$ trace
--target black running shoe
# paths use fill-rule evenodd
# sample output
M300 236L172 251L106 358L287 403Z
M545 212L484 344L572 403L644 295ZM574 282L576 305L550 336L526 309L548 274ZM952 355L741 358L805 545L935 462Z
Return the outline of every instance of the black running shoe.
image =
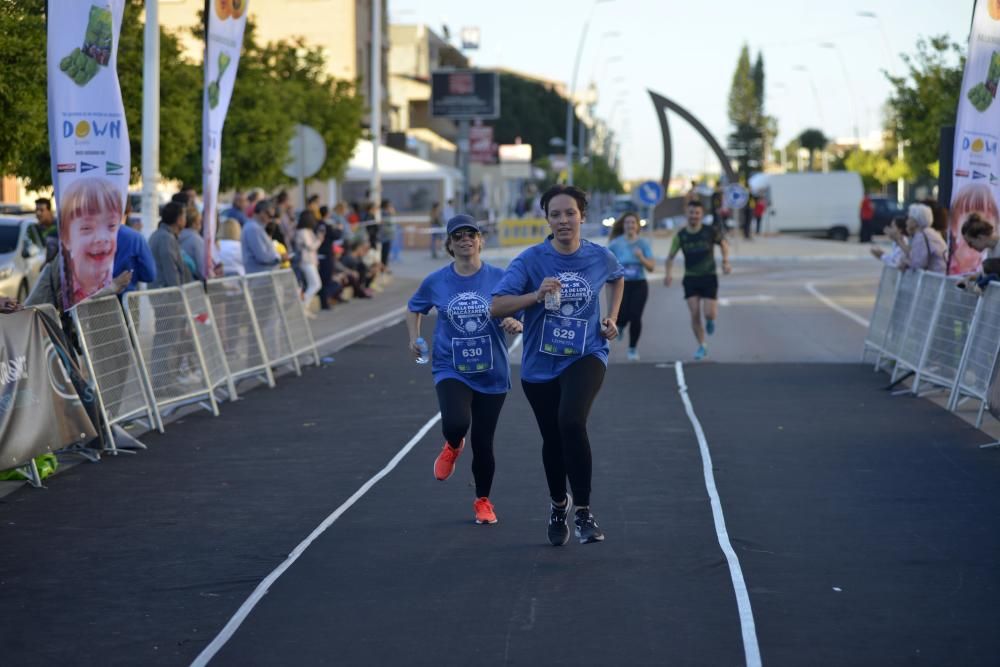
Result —
M548 539L553 546L562 546L566 544L570 537L570 530L568 524L568 514L570 506L568 498L566 506L562 508L551 507L550 517L547 529Z
M575 534L581 544L584 544L604 541L605 537L603 532L598 525L593 515L589 509L578 509L575 514Z

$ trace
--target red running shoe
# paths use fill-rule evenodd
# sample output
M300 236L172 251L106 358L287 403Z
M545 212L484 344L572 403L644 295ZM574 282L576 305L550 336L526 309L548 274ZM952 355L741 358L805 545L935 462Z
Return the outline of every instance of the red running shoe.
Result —
M449 478L454 471L456 462L464 447L464 437L458 448L452 448L446 441L441 452L435 460L434 465L434 475L437 480L443 481Z
M474 500L475 524L497 524L497 518L495 514L493 505L487 497L481 497Z

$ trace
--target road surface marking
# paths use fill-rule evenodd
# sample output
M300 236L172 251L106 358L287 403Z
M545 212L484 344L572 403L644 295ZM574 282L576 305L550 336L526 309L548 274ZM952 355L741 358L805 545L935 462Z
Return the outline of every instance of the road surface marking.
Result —
M385 467L359 488L356 492L334 511L304 540L292 551L286 559L261 582L214 639L206 647L191 664L194 667L205 667L235 633L254 608L267 593L280 576L295 563L305 550L379 481L387 476L441 418L440 411L421 427L418 431L388 463ZM509 354L521 345L522 338L519 334L508 349Z
M717 303L721 306L728 306L740 303L764 303L774 301L775 296L759 294L755 295L733 296L719 299Z
M824 304L832 309L866 328L870 327L870 322L861 316L844 308L818 291L813 282L808 282L805 286L806 290Z
M721 502L715 483L711 457L703 429L694 411L692 402L688 394L682 363L677 361L675 367L678 389L688 417L694 429L702 456L705 483L710 498L715 527L719 544L727 559L738 606L746 663L747 667L760 667L762 663L750 600L738 558L730 542L723 514Z

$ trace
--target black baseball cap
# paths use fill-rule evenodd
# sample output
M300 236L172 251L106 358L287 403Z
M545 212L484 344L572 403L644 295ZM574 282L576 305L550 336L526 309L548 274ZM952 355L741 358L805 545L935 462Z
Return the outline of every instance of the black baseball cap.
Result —
M461 214L454 216L448 221L446 230L449 235L456 230L463 228L469 228L474 230L477 232L481 232L479 225L473 217L465 214Z

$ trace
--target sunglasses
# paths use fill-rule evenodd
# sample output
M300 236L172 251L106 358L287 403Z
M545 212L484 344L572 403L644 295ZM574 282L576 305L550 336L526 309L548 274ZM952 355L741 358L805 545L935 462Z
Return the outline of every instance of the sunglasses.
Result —
M461 230L457 230L451 233L450 237L452 241L460 241L465 238L475 239L479 235L479 231L468 229L463 229Z

